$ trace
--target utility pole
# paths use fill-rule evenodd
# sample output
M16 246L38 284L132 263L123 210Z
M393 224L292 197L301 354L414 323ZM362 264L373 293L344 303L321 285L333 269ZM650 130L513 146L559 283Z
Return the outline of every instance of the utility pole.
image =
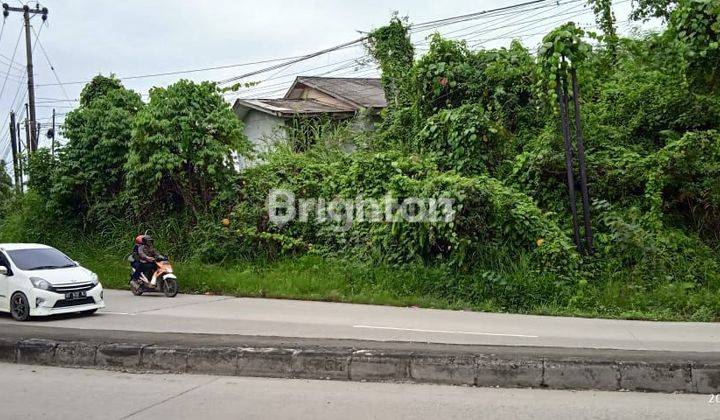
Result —
M15 120L15 113L11 111L10 116L10 135L13 164L14 184L17 191L21 193L21 179L18 161L18 144L17 133L15 129L16 125Z
M30 139L31 148L28 150L32 151L36 150L38 142L37 134L34 129L37 122L36 115L34 83L32 53L32 49L30 19L30 15L41 15L43 21L47 21L48 9L44 7L41 9L37 3L35 9L31 9L27 4L22 7L10 7L7 3L3 3L3 16L7 17L10 12L22 12L23 16L25 28L26 48L27 72L28 93L29 103L29 125L34 128L30 131L32 135Z
M30 123L28 117L28 105L27 103L25 104L26 110L26 117L24 122L26 135L26 149L28 153L29 154L32 150L31 131L35 131L30 129Z
M18 152L19 180L20 178L19 188L20 192L23 193L23 183L24 173L22 147L22 142L20 141L21 133L21 124L18 122L15 129L16 133Z
M53 109L52 120L52 127L51 134L52 132L51 139L51 156L55 156L55 147L56 127L55 121L56 115L56 111L57 110Z

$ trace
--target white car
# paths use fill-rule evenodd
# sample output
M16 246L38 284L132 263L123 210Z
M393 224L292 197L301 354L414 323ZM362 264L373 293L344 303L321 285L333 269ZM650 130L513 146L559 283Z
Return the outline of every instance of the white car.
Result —
M0 244L0 311L10 312L13 318L19 321L26 321L31 316L43 316L78 312L90 314L105 306L103 299L103 289L96 274L83 267L55 248L39 244Z

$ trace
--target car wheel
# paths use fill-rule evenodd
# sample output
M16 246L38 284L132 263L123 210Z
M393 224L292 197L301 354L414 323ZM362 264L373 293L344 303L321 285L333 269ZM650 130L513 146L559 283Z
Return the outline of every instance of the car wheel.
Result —
M18 292L12 295L10 304L11 314L14 319L21 322L26 321L30 318L30 309L28 301L25 295L20 292Z

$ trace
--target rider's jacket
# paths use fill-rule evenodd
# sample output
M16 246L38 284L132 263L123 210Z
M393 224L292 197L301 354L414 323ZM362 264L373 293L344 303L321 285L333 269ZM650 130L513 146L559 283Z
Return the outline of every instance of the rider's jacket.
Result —
M139 261L144 262L152 262L159 254L151 247L144 244L140 244L137 249L137 253L139 257Z

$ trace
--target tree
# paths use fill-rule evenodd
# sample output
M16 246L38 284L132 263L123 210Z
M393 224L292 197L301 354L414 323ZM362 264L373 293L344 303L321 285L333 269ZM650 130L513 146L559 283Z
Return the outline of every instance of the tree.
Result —
M123 87L119 80L113 77L96 76L83 90L79 107L68 114L63 125L63 134L69 141L60 151L57 182L53 189L63 207L84 212L94 204L101 200L115 197L120 191L124 182L124 174L123 169L131 136L132 122L136 114L143 106L140 95Z
M80 95L80 105L83 106L89 105L94 100L107 95L110 91L122 89L124 88L121 82L112 74L108 78L101 75L96 76L93 80L84 87Z
M55 159L51 154L49 148L41 148L30 154L27 160L27 165L28 181L27 183L28 189L45 196L49 195L51 191L56 168Z
M252 147L243 132L243 124L235 115L219 93L214 83L206 82L198 84L185 79L165 88L155 88L150 91L150 100L147 106L139 112L134 124L134 132L126 165L129 192L141 202L163 205L178 209L188 205L195 212L207 208L211 201L222 192L231 190L233 176L236 172L232 154L248 155Z
M0 160L0 218L3 218L14 196L14 189L12 184L12 180L10 176L6 170L7 164L4 160Z

